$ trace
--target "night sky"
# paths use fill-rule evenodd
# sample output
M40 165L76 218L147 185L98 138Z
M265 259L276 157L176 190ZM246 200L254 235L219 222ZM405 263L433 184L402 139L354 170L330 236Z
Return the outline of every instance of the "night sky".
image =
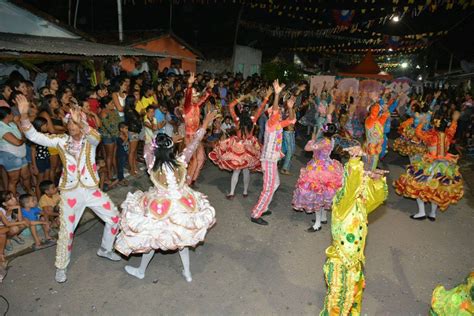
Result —
M173 5L172 29L179 36L203 52L208 57L225 57L231 54L238 14L243 5L241 21L262 23L270 28L282 27L298 30L314 30L330 28L337 26L332 10L351 9L357 10L351 23L363 22L388 15L394 6L394 1L365 0L353 1L335 1L315 0L285 1L272 2L287 5L286 10L280 9L269 12L268 8L260 8L262 4L268 5L271 1L234 1L181 1ZM432 64L437 60L439 68L447 67L451 53L453 53L453 63L458 65L462 59L472 60L474 53L474 7L470 6L464 9L459 5L447 10L445 5L439 5L436 11L423 10L416 18L406 14L400 23L389 22L382 25L374 25L369 28L369 34L355 34L348 32L341 32L336 35L354 38L367 39L372 37L371 32L377 32L389 35L402 35L449 30L448 35L430 39L428 49L417 52L417 60ZM125 0L123 4L123 21L126 40L142 39L143 31L169 29L170 1L153 1L135 0L133 5L131 0ZM117 41L117 6L115 0L80 0L77 27L103 42ZM293 47L307 47L343 43L344 41L325 38L287 38L273 37L256 30L240 26L238 44L247 45L263 49L264 58L270 58ZM68 1L41 0L29 0L24 2L67 23ZM409 0L398 0L397 12L403 12L403 7L408 6ZM309 52L307 58L315 57L322 54ZM352 47L368 48L367 44L360 44ZM432 0L432 4L446 1L440 0ZM287 16L287 12L294 12L294 17ZM356 13L365 8L366 14ZM427 0L414 2L425 4ZM261 5L252 8L252 3ZM74 13L75 0L72 0ZM280 16L277 11L283 12Z

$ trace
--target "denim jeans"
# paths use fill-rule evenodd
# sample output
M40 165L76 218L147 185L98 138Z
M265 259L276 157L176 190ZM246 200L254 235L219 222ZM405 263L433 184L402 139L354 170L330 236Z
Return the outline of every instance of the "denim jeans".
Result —
M291 165L291 160L293 155L295 151L295 132L293 131L283 131L283 152L285 155L284 160L282 165L282 169L289 170L289 169Z
M117 172L118 180L120 180L120 181L124 179L124 170L126 163L128 159L128 155L126 151L122 150L117 150L116 154L117 164Z

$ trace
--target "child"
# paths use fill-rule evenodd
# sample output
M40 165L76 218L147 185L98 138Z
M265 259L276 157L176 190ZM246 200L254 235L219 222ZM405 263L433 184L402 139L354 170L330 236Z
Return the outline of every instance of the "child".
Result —
M39 184L45 180L49 180L50 176L51 163L50 162L50 153L47 147L35 144L31 144L31 155L32 171L34 176L36 176L36 194L39 199L41 192L40 191ZM36 130L43 133L48 133L48 127L47 120L42 117L38 117L33 120L33 125Z
M25 242L19 235L27 226L26 222L23 220L21 212L19 211L20 207L19 208L18 202L14 195L11 191L0 191L0 231L6 231L6 237L10 238L19 244L24 244ZM0 236L0 263L5 261L4 256L4 251L6 240L4 242ZM7 250L11 250L12 246L10 245L6 245Z
M54 244L53 239L49 235L49 225L48 221L44 220L43 214L40 208L37 207L36 198L29 194L24 194L19 197L21 209L21 213L25 221L29 227L35 243L32 248L35 250L41 249L47 246ZM38 236L36 229L36 225L42 225L44 234L46 239L45 244L42 244Z
M52 222L55 227L59 227L59 210L60 196L58 192L57 188L53 182L49 180L45 180L40 183L39 187L41 195L39 202L39 206L43 211L44 214L48 221Z
M144 153L153 152L150 148L158 132L158 123L155 117L155 111L153 106L148 106L146 109L146 114L144 118L145 132L145 138ZM153 157L149 157L145 153L145 161L147 166L151 164Z
M126 123L122 122L118 126L120 134L117 140L117 151L116 155L117 159L117 172L118 176L119 184L124 186L129 185L127 181L124 177L124 168L128 158L129 145L128 132L128 127Z
M234 124L233 124L230 116L226 116L223 123L222 122L221 129L222 131L227 137L229 133L234 127Z

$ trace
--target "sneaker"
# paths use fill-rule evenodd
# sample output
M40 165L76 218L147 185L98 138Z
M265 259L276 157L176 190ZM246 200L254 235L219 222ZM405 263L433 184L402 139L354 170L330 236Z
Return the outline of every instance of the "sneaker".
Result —
M107 251L102 248L101 248L97 251L97 255L100 257L106 258L112 261L120 261L121 259L121 257L112 251Z
M59 283L63 283L67 281L66 269L57 269L56 272L55 277L55 281Z

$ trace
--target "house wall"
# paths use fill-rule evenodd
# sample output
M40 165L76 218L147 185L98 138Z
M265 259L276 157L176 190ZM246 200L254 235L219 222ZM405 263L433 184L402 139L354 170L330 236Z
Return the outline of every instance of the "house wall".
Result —
M217 60L215 59L212 59L208 60L200 61L197 66L197 71L198 73L202 73L207 71L213 73L220 73L232 71L231 60L231 59L222 59Z
M255 73L260 74L261 72L262 51L249 47L243 46L236 46L236 52L234 61L233 70L235 72L241 72L245 78Z
M197 56L174 39L170 36L164 36L164 37L144 43L139 44L132 46L134 47L143 49L154 52L159 52L167 54L174 56L177 56L176 59L181 59L182 63L182 70L187 71L196 72L196 60ZM166 58L162 59L159 59L159 65L160 71L167 67L169 68L171 64L171 58Z

